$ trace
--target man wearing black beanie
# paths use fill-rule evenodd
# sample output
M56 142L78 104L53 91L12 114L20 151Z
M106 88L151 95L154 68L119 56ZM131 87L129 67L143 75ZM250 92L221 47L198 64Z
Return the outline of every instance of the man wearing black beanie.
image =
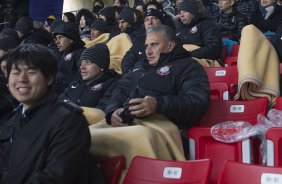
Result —
M184 45L195 47L187 50L191 51L192 57L197 58L199 63L205 67L214 66L222 66L223 64L221 60L222 42L221 33L218 27L209 19L202 13L200 13L198 5L196 0L183 0L179 5L180 12L179 17L181 22L181 26L176 31L176 36L181 40Z
M76 80L70 83L70 84L66 89L62 95L61 93L60 99L65 100L70 100L80 106L97 108L105 112L106 105L115 86L115 84L120 77L113 69L108 69L110 62L109 49L105 43L99 43L95 45L84 50L80 58L81 65L80 66L80 70L82 78L82 82Z

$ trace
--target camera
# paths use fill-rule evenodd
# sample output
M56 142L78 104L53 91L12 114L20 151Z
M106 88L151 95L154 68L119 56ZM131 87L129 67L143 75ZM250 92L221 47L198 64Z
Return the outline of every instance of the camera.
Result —
M124 110L125 111L121 112L120 116L125 124L132 125L133 123L133 121L135 117L131 114L129 110L129 106L128 102L124 104Z

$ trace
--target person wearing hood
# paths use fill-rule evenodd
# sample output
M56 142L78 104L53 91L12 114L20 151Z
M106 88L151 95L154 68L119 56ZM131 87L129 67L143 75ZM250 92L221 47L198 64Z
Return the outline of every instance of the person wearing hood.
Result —
M53 36L56 41L57 48L58 48L60 53L62 53L62 56L58 64L58 73L56 79L55 85L55 89L58 94L62 93L67 86L68 86L71 81L76 80L80 80L81 78L79 71L80 62L79 61L82 51L83 53L85 43L80 39L80 37L79 28L77 24L70 22L65 22L61 24L54 30Z
M222 43L222 38L221 33L218 27L208 18L204 14L199 12L199 8L196 0L184 0L179 4L180 16L180 20L182 24L180 28L176 30L176 36L181 40L184 45L192 46L194 48L190 49L192 57L197 58L200 63L204 66L223 66L223 63L221 59Z
M66 89L63 94L61 94L59 98L62 100L70 100L74 103L80 106L97 108L105 112L106 105L113 91L115 84L120 77L113 69L109 69L110 59L108 46L104 43L99 43L84 50L80 58L81 65L80 66L80 70L83 82L78 81L76 80L70 83L70 84Z
M41 44L45 46L46 46L52 42L53 40L53 39L49 32L43 29L40 29L34 28L33 24L33 20L31 17L27 16L26 16L24 17L23 17L16 22L15 29L17 32L20 39L20 41L19 39L20 44L26 43L30 43Z

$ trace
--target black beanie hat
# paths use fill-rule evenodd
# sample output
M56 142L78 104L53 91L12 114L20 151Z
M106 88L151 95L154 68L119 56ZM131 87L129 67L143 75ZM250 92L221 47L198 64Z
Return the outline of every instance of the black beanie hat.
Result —
M179 4L179 8L180 12L182 10L189 12L195 16L199 14L199 8L196 0L184 0Z
M156 9L151 8L149 9L146 11L145 10L144 17L150 16L153 16L157 18L162 22L163 22L163 13Z
M4 37L0 37L0 50L2 50L6 52L10 49L17 47L17 42L13 37L7 36L2 36Z
M106 17L107 21L109 21L113 19L114 21L115 19L115 12L113 7L106 7L102 9L101 9L99 13L100 14Z
M131 25L134 25L134 12L130 9L128 8L124 8L121 12L118 17L118 20L121 20L122 19L127 22Z
M97 43L95 45L84 50L82 54L81 53L80 61L85 60L89 60L94 63L98 65L101 68L105 70L106 70L109 68L110 60L110 55L109 50L106 44L104 43Z
M51 33L55 31L56 28L60 25L64 23L64 21L60 19L56 19L51 23L50 27Z
M107 28L107 24L106 23L103 19L99 18L92 23L90 28L93 29L95 29L102 33L104 33L108 32Z
M27 16L26 16L24 17L23 17L16 22L15 29L25 35L26 34L30 32L33 28L33 19L31 17Z
M55 29L53 35L54 39L56 36L57 35L62 35L69 38L70 39L74 41L76 41L81 38L80 37L79 29L78 25L72 22L65 22L63 23L58 25Z

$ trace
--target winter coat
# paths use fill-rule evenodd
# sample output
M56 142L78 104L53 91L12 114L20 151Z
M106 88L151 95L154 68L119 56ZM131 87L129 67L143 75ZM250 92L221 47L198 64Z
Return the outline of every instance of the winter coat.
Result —
M275 35L271 38L271 42L275 48L279 57L279 61L282 62L282 23L278 28Z
M98 108L104 111L105 111L106 105L109 100L113 90L114 90L115 86L115 84L120 77L114 70L108 70L100 76L91 81L87 82L83 81L85 82L74 81L67 87L63 94L60 95L59 99L64 100L70 100L79 106L92 107Z
M220 29L222 34L222 36L227 36L228 39L235 41L239 41L241 36L241 32L244 26L247 25L247 18L237 10L235 8L231 13L227 14L223 13L223 12L215 18L215 22Z
M221 33L218 27L209 19L204 15L200 14L194 18L191 22L190 24L186 25L182 24L181 28L176 31L176 35L182 42L182 44L193 44L198 46L202 48L198 49L197 49L191 52L192 56L193 57L201 59L208 59L217 60L221 59L222 45L222 38Z
M48 92L38 103L28 109L23 113L21 105L5 123L0 133L0 172L1 184L47 183L76 184L87 184L90 176L88 168L90 161L90 155L89 151L91 142L90 135L86 120L82 114L80 108L64 103L58 103L53 92Z
M192 126L198 121L208 108L210 96L209 95L209 84L207 76L201 65L197 62L190 58L191 57L188 51L179 46L169 53L161 53L159 64L153 67L149 65L147 60L145 58L144 62L139 62L132 71L125 75L117 84L106 110L106 119L109 124L110 120L112 114L115 110L124 106L131 98L142 98L146 96L152 96L156 98L157 102L156 113L164 115L171 119L179 128L188 128Z

